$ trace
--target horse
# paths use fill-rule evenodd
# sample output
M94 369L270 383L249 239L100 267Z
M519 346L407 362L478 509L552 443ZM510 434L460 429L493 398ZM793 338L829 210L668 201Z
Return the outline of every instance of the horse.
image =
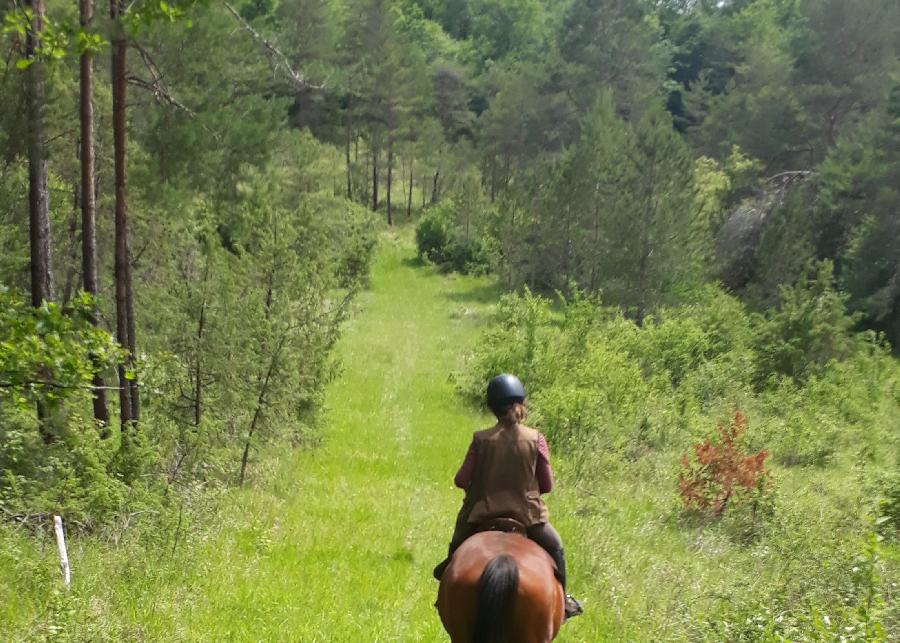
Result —
M555 563L544 549L521 534L496 531L483 531L468 538L456 551L440 582L437 605L442 623L453 643L549 643L557 636L564 618L564 591L555 574Z

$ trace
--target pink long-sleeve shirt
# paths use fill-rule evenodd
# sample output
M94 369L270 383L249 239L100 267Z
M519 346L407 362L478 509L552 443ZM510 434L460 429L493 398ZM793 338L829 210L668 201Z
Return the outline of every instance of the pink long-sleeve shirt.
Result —
M553 485L553 476L550 461L549 449L545 437L538 433L538 457L535 472L541 494L551 492ZM471 484L477 462L477 454L474 440L470 445L462 464L454 479L455 486L466 490Z

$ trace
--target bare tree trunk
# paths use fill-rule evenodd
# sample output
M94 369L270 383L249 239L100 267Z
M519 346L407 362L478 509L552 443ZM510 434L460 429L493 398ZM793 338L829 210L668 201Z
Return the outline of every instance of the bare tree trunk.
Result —
M436 204L438 200L439 196L438 191L439 186L439 182L440 170L438 169L433 176L432 189L431 203Z
M386 186L387 192L387 219L388 225L393 225L392 214L392 203L391 199L392 195L392 177L393 155L393 142L390 136L388 140L387 175L387 182Z
M134 343L128 332L134 323L129 324L130 272L127 222L125 149L127 44L121 19L124 9L124 0L110 0L110 16L114 23L114 33L111 50L112 58L112 79L115 198L115 261L116 331L118 343L130 351L126 364L119 367L120 405L120 418L123 430L136 421L132 396L137 390L132 385L135 380L126 378L126 372L134 378Z
M644 249L646 244L642 243L642 251L639 263L638 286L638 305L635 322L638 327L642 327L647 311L647 274L649 254L649 250Z
M406 210L407 218L411 217L412 198L413 192L414 172L414 159L410 159L409 183L408 190L407 208Z
M134 301L133 282L131 272L131 264L129 260L127 265L126 312L127 327L129 343L129 358L132 368L132 378L128 381L131 388L130 396L131 408L131 416L132 422L136 425L140 418L140 400L138 386L138 377L136 363L136 340L134 312ZM129 248L126 238L126 248Z
M496 193L496 158L492 155L490 159L489 167L490 177L490 199L491 203L495 203Z
M600 205L601 201L598 193L595 197L595 201L593 223L593 241L592 245L595 250L601 247L600 214ZM589 286L590 293L596 292L597 286L597 281L599 277L599 267L597 264L597 257L596 252L591 256L591 262Z
M372 183L372 207L373 211L377 211L378 207L378 154L377 150L373 149L372 156L373 160Z
M94 296L99 293L96 239L96 201L95 156L93 102L93 54L86 50L80 57L80 115L81 125L80 148L81 176L82 276L84 291ZM93 378L93 408L95 420L102 425L101 435L107 438L109 420L104 379L96 373ZM79 0L80 22L83 28L90 26L93 18L92 0ZM96 310L91 313L91 323L97 327L99 320Z
M44 89L44 63L37 59L45 10L44 0L25 0L24 7L31 11L31 19L26 30L25 45L25 57L32 61L25 71L24 87L27 115L27 147L29 174L29 222L31 301L35 309L53 298L47 157L44 127L45 102ZM36 410L38 421L38 430L45 445L54 442L56 437L48 430L47 408L39 401Z
M66 257L65 266L65 277L62 289L58 296L60 306L66 308L71 300L73 290L77 287L76 282L80 281L80 274L77 269L79 245L78 236L80 201L80 187L77 181L72 186L72 212L68 227L67 233L65 237L66 241L57 245L58 249L65 246ZM81 144L77 142L76 147Z
M242 454L239 476L239 486L243 486L247 467L252 439L261 418L263 408L265 405L271 378L277 366L281 351L287 338L287 333L281 337L281 338L270 361L267 371L261 385L253 416L249 427Z
M370 156L364 153L365 167L363 175L362 187L363 193L361 196L361 203L364 204L368 203L370 196L370 183L368 180ZM355 161L358 162L358 155Z
M23 5L32 12L32 19L26 32L25 47L25 57L34 60L25 71L25 93L28 116L27 146L29 165L30 268L32 305L39 308L43 301L53 300L53 288L51 258L51 237L49 211L49 196L47 166L47 155L44 127L45 108L44 87L44 62L35 59L38 52L45 11L44 0L26 0Z
M421 207L424 212L426 202L426 191L427 179L426 175L423 175L421 185L421 196L422 194Z
M205 327L205 298L201 305L197 331L197 343L195 359L195 369L194 376L195 380L194 403L194 419L195 427L199 427L202 419L202 368L201 360L203 335Z
M346 167L346 194L348 200L352 200L352 169L350 153L351 133L351 126L349 113L347 117L345 153Z

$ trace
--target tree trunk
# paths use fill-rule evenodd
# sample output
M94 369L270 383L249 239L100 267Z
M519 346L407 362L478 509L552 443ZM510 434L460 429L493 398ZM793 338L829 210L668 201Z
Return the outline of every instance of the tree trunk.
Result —
M40 307L42 303L53 299L47 158L44 127L45 106L44 87L44 63L37 59L45 9L44 0L26 0L23 6L31 11L32 18L26 30L25 47L25 57L32 61L25 71L24 87L27 115L27 145L29 181L29 222L31 301L35 308ZM38 421L38 430L45 445L55 441L55 437L48 429L47 408L39 401L36 410Z
M647 265L650 251L642 250L641 256L639 262L638 287L638 306L637 308L635 322L638 327L642 327L646 316L647 306Z
M77 268L79 253L78 231L79 225L80 195L80 187L77 181L72 186L72 212L65 238L66 242L57 245L58 250L66 245L65 276L61 292L58 294L59 304L64 310L69 305L73 292L76 287L76 282L80 282L81 278ZM80 147L80 143L76 142L76 147Z
M27 149L29 164L29 206L31 297L33 306L38 307L45 301L53 300L53 288L51 262L51 246L47 160L44 126L45 109L44 100L44 63L39 60L35 60L39 47L45 9L44 0L26 0L23 5L32 12L32 20L26 32L25 47L25 57L34 60L25 71L25 91L28 126L27 135Z
M370 186L370 182L368 180L370 156L364 153L365 166L363 174L363 180L361 184L363 193L362 194L360 203L364 204L368 203L370 196L369 190ZM358 162L358 155L355 161Z
M412 197L413 193L413 188L414 176L413 172L414 168L414 160L411 158L410 162L409 183L408 190L407 209L406 210L407 218L411 218Z
M81 122L80 151L81 173L82 278L84 291L96 297L99 291L96 240L96 195L93 96L93 55L87 50L80 56L80 118ZM94 419L102 425L101 435L107 438L109 420L104 379L96 373L93 378L93 405ZM86 28L90 26L93 16L92 0L79 0L81 27ZM95 309L91 314L90 322L96 327L100 321Z
M249 452L251 445L253 436L258 426L266 400L270 381L277 366L280 354L288 335L283 335L280 340L271 359L266 373L261 385L253 416L248 431L242 454L239 476L239 486L243 486L245 479L246 470L249 458Z
M424 212L426 202L426 194L427 176L423 174L421 185L421 192L422 198L421 207Z
M439 196L438 192L439 184L439 180L440 170L438 169L433 176L432 189L431 203L432 205L437 203Z
M496 160L494 156L491 156L489 165L490 179L490 199L491 203L495 203L496 193Z
M392 177L393 155L393 146L392 141L389 137L388 143L387 172L387 182L386 186L387 192L387 219L388 225L393 226L392 211Z
M346 164L346 195L348 200L352 200L352 169L350 153L351 133L351 125L349 115L349 113L347 118L346 135L345 156Z
M373 160L372 183L372 207L373 211L377 211L378 207L378 155L377 150L373 150L372 156Z
M201 304L200 314L198 322L197 333L197 342L195 360L195 367L194 376L195 380L194 403L194 419L195 427L199 427L202 419L202 369L201 367L202 343L205 324L205 297Z
M130 351L125 364L119 367L120 405L120 418L123 431L136 422L135 407L132 397L136 392L136 380L126 378L126 371L134 378L134 343L128 331L133 327L133 313L129 324L130 270L127 223L125 147L126 107L126 60L127 44L121 19L124 9L123 0L110 0L110 16L114 23L114 33L111 49L111 71L114 153L115 197L115 268L116 332L118 343Z

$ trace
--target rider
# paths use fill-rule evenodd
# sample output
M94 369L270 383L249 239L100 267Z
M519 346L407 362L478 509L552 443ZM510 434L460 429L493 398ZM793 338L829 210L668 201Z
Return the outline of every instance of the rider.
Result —
M434 578L440 579L456 549L485 522L497 518L513 518L527 527L527 537L538 543L550 554L557 566L557 575L564 591L566 587L566 566L562 542L559 535L548 521L548 511L540 496L551 491L553 480L546 440L542 434L521 424L526 416L524 385L515 375L504 374L493 377L487 388L487 404L499 421L494 427L475 433L463 463L455 477L455 484L467 492L459 513L447 556L434 570ZM565 608L567 618L583 613L581 603L566 593Z

